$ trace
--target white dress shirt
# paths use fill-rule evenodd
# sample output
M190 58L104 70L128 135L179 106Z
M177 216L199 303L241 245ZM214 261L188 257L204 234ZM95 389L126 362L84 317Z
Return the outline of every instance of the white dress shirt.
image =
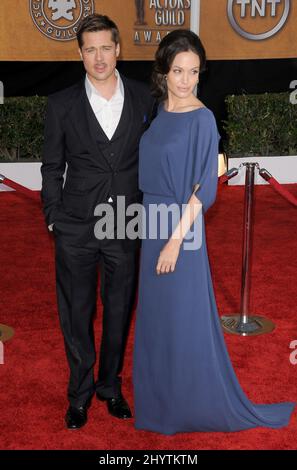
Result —
M94 113L101 127L110 141L119 123L124 103L124 88L122 80L118 71L114 70L117 78L117 83L114 95L107 101L94 86L86 74L85 84L87 96Z

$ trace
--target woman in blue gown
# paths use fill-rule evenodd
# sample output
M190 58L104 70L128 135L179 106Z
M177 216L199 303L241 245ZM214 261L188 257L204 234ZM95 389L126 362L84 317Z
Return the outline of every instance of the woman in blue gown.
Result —
M275 404L253 404L245 395L234 372L225 344L216 305L208 259L204 226L204 214L213 203L216 196L218 173L218 146L219 136L213 114L194 96L194 90L205 64L205 51L198 36L187 30L179 30L170 33L163 39L158 48L153 76L154 90L160 101L158 114L142 138L140 145L139 184L144 194L143 205L145 210L140 268L139 289L136 323L133 376L135 401L135 428L167 434L198 431L237 431L259 426L278 428L287 425L295 404L287 402ZM151 207L159 208L165 218L164 208L177 207L181 210L179 219L167 217L169 233L166 240L161 232L161 219L152 217Z

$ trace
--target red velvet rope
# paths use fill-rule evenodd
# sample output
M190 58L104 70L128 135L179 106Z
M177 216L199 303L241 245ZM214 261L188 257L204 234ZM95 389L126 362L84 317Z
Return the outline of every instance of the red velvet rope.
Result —
M284 187L265 169L260 169L259 173L273 188L279 194L296 207L297 207L297 198L292 194ZM0 181L2 183L23 194L32 198L36 200L40 200L40 191L33 191L5 177L4 179ZM224 184L229 178L227 174L225 174L219 177L219 184Z
M0 181L1 183L6 185L15 190L33 199L38 200L36 199L40 200L40 192L31 190L17 183L16 182L5 177L4 178L4 179Z
M296 208L297 206L297 198L292 194L283 186L265 169L261 169L260 168L259 173L262 177L265 180L271 185L273 189L289 202L295 206Z
M219 184L222 184L228 181L229 178L228 177L225 173L224 175L220 176L219 179Z
M260 176L271 185L274 190L289 202L292 204L296 207L297 207L297 198L292 194L273 177L266 169L263 168L259 170L259 172ZM223 184L234 176L236 175L236 170L238 169L233 168L223 175L219 177L219 184Z

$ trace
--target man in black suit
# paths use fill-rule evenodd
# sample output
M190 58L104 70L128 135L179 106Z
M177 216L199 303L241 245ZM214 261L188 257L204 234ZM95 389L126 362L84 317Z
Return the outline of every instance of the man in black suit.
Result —
M47 225L54 232L56 252L56 274L58 307L60 320L70 372L68 391L69 406L65 418L68 429L80 429L87 421L87 410L95 392L98 399L106 401L110 414L121 419L131 417L131 411L121 392L121 370L130 314L134 302L137 283L137 265L140 241L116 238L116 224L112 238L98 239L94 230L97 219L94 214L95 207L101 203L108 204L116 211L117 196L125 196L126 208L129 204L141 202L142 193L138 190L138 150L140 137L148 126L153 107L153 101L146 86L121 76L116 69L116 61L120 51L118 27L107 16L95 14L84 19L79 26L77 34L80 54L86 70L86 76L82 81L67 89L49 96L46 119L42 172L42 198ZM96 358L94 341L93 316L96 310L98 267L100 271L102 301L104 309L98 380L94 380L94 365ZM63 186L63 175L67 167L66 180Z

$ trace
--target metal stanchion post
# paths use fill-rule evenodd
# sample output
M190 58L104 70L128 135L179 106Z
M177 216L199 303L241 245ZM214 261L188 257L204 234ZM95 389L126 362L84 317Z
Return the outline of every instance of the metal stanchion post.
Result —
M245 163L242 165L246 167L245 192L244 215L244 233L243 240L242 263L242 278L241 293L240 314L222 316L221 319L223 330L229 333L245 336L257 335L270 332L275 328L274 323L268 319L261 316L249 315L250 285L250 266L252 250L253 217L254 199L254 190L255 168L259 167L258 163Z

